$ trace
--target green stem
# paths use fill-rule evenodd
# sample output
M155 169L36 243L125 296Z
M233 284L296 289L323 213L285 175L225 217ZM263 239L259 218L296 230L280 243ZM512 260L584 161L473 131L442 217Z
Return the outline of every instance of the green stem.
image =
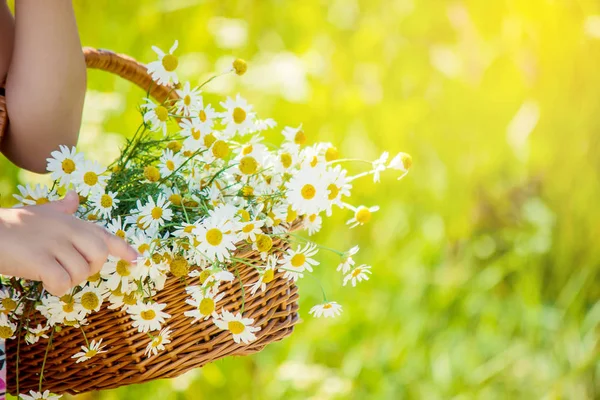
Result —
M42 384L44 371L48 353L51 346L52 346L53 336L55 331L53 329L50 335L47 347L45 352L41 370L40 374L38 391L42 393Z

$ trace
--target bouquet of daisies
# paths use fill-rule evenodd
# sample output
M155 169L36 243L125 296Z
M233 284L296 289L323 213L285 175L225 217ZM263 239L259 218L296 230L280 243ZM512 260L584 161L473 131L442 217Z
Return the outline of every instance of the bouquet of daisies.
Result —
M273 119L259 119L252 106L238 94L215 106L205 103L200 87L193 88L189 82L180 83L177 74L176 42L167 54L154 47L159 59L147 65L148 71L157 84L170 85L178 95L161 103L145 98L141 107L142 121L138 130L123 148L120 157L108 166L87 158L74 148L60 147L48 160L48 169L54 181L53 187L19 186L20 195L15 196L21 205L37 204L58 199L68 190L76 190L80 197L80 206L75 216L99 225L131 244L140 254L135 264L110 256L101 271L62 297L56 297L44 291L38 283L4 279L4 289L0 290L0 338L13 339L23 315L25 298L33 301L36 309L45 319L45 324L25 326L27 343L34 343L65 326L85 326L89 315L105 307L126 312L139 332L147 332L151 338L145 353L149 358L163 350L170 340L169 314L164 311L167 305L154 300L170 276L182 280L200 276L199 284L186 286L188 310L184 312L191 324L209 319L220 329L230 332L233 342L252 343L259 328L241 312L233 314L219 304L225 294L220 289L223 284L236 280L233 264L249 264L258 271L256 281L244 282L246 296L250 297L268 289L277 272L294 282L318 270L317 253L322 247L297 233L305 230L309 237L321 229L323 222L336 208L348 214L348 224L351 229L369 222L378 206L351 205L350 200L354 181L370 176L377 183L383 170L394 169L402 178L411 166L411 157L403 152L390 159L387 152L375 161L340 159L338 150L330 143L309 144L302 126L282 128L280 144L266 143L262 134L277 127ZM353 285L370 278L371 266L355 264L358 246L346 251L334 251L340 258L338 269L343 276L340 282ZM100 340L89 343L71 357L84 363L106 350ZM316 317L332 317L342 313L342 306L334 301L325 301L308 311ZM362 172L351 176L343 165L356 161L368 167ZM260 254L259 261L246 259L236 250L247 247ZM242 75L248 67L243 60L236 60L229 72ZM286 251L274 251L274 240L287 242Z

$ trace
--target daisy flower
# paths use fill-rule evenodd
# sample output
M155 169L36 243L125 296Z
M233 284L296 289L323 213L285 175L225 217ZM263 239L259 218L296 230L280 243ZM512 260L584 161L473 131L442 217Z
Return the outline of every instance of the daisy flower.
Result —
M274 159L274 172L281 174L288 172L298 164L298 152L290 150L280 150L276 155Z
M167 199L170 203L176 206L181 206L183 199L183 197L179 189L174 185L172 187L164 186L164 184L161 188L163 194Z
M117 194L114 192L109 192L105 193L99 192L94 194L91 198L92 205L93 209L93 213L101 217L106 219L111 218L112 211L115 209L120 201L116 197Z
M324 318L334 317L340 315L342 311L342 306L333 300L332 302L328 302L314 306L310 309L309 314L312 314L315 318L326 317Z
M373 180L377 184L380 180L380 173L384 171L387 167L385 165L390 154L386 151L376 160L372 162L372 166Z
M403 172L398 179L399 180L406 174L412 165L412 158L408 153L399 152L389 163L387 168L398 170Z
M304 217L303 222L303 226L308 232L309 236L311 236L321 230L322 224L322 217L317 214L312 214Z
M210 104L204 105L202 99L200 99L195 114L194 122L198 128L202 133L207 135L212 132L215 120L220 117L220 116Z
M25 341L29 344L34 344L38 342L40 338L43 338L48 339L48 336L46 334L50 328L49 326L45 326L45 327L38 323L37 327L33 328L31 327L27 328L27 332L25 337Z
M234 342L239 344L241 342L248 344L256 340L254 333L260 331L261 327L254 327L250 325L255 322L253 318L243 318L240 313L234 314L223 309L221 315L217 318L212 318L215 325L221 329L230 331L232 333Z
M151 357L152 355L156 355L159 351L163 351L165 348L165 344L171 343L170 336L171 330L167 328L163 328L158 335L153 337L149 344L147 346L144 354L148 357Z
M338 266L336 270L338 271L342 271L343 274L345 274L354 266L355 262L352 257L359 251L359 246L354 246L349 250L342 255L340 263Z
M312 243L308 243L303 249L299 245L296 250L288 249L286 252L278 262L280 265L280 271L285 272L284 278L295 281L299 278L303 277L303 272L306 271L313 272L312 266L319 265L319 262L311 258L316 255L318 251L316 245Z
M193 319L192 323L207 319L210 317L218 317L215 311L218 300L219 302L225 295L225 293L216 294L210 291L206 294L202 294L202 291L194 291L192 295L193 299L187 299L186 303L194 307L194 310L184 312L184 315Z
M328 205L328 192L326 184L319 171L311 168L303 168L294 175L286 185L287 189L287 199L292 207L301 214L317 214L326 209Z
M253 242L256 240L256 235L261 234L262 232L261 228L264 224L264 220L254 220L250 221L241 223L239 234L241 239Z
M17 328L17 325L9 320L6 314L2 313L1 315L0 313L0 339L4 340L13 338Z
M233 234L231 223L228 222L222 223L215 222L215 218L208 218L195 228L193 232L198 243L195 248L209 259L217 259L222 262L230 256L230 252L235 251L236 247L235 244L238 240L237 235Z
M21 195L13 195L15 199L19 201L19 204L16 206L33 205L41 205L58 199L58 197L54 191L50 191L47 186L38 184L32 187L31 185L27 184L26 186L18 185L17 187Z
M79 168L74 172L72 181L78 193L83 196L87 196L91 193L103 192L109 177L104 174L106 170L96 161L86 161L81 164L81 168Z
M97 287L93 287L87 286L77 293L74 298L85 309L86 313L96 312L100 310L102 304L106 293L105 289L101 289Z
M186 159L180 154L176 154L172 151L166 148L159 162L159 169L161 176L167 177L173 174L183 163Z
M97 343L93 339L89 344L89 346L81 346L81 351L75 354L70 358L77 358L76 363L84 362L92 358L98 354L105 353L104 346L101 345L103 339L100 339Z
M115 290L119 287L128 287L130 283L131 283L138 279L141 271L137 264L133 264L125 260L109 255L109 259L104 265L101 271L102 278L106 279L105 285L110 290Z
M343 169L338 165L334 168L328 168L324 174L324 178L327 184L328 196L327 216L331 216L333 204L339 206L337 207L343 208L342 196L349 197L351 194L352 185L346 175L347 171Z
M153 80L159 84L164 85L171 83L178 84L178 78L175 71L178 65L178 58L172 53L178 48L178 41L176 40L171 48L170 48L168 53L164 53L161 49L152 45L152 49L157 53L159 60L152 62L147 65L147 69Z
M253 284L246 285L250 288L251 295L255 295L255 294L259 289L264 292L266 290L267 284L273 281L275 277L275 269L277 266L277 256L271 255L267 259L266 265L264 269L259 270L259 276L257 281Z
M51 178L54 180L59 180L61 186L68 186L72 178L72 175L84 161L84 155L81 153L77 153L75 146L70 149L66 146L60 144L59 150L51 152L51 157L47 159L47 171L51 173Z
M373 273L370 271L371 267L364 264L354 268L349 274L344 277L343 286L345 286L350 280L354 288L357 282L360 282L364 280L369 280L369 275Z
M139 209L141 218L139 222L145 226L147 225L152 230L158 230L164 225L165 221L170 221L174 212L169 209L170 203L161 193L155 202L151 196L148 196L148 201L142 208L138 199L138 211Z
M150 130L155 132L161 130L166 137L167 133L167 123L169 119L169 112L168 108L163 105L159 105L154 103L151 99L145 99L146 103L142 107L146 110L143 115L143 119L145 123L150 125Z
M55 400L59 399L63 396L61 395L57 395L53 394L48 390L47 390L43 392L38 392L31 390L30 390L29 394L19 394L19 398L22 400Z
M379 206L368 207L360 206L356 208L350 207L354 212L354 217L347 221L347 225L350 225L350 228L353 228L359 225L363 225L369 222L372 217L372 213L379 210Z
M226 101L221 103L221 106L227 111L221 113L222 123L226 126L225 133L228 138L234 137L236 133L243 135L256 131L256 127L254 123L255 118L255 114L252 110L252 106L238 94L235 99L235 100L228 97Z
M301 123L297 128L289 127L285 127L282 132L285 139L283 146L286 149L295 151L297 153L300 147L306 144L307 138Z
M13 313L20 315L22 311L24 306L18 293L15 290L11 295L11 291L7 288L3 289L0 289L0 312L7 315Z
M195 122L188 119L184 119L180 122L181 134L184 138L183 143L184 149L194 152L198 151L199 149L206 148L204 138L201 130L199 125Z
M133 321L132 326L137 327L139 332L147 332L161 329L161 325L171 316L163 311L167 304L153 303L145 303L141 302L136 305L128 308L127 311L130 315Z
M109 232L116 236L121 238L122 239L126 239L127 233L127 226L126 224L122 222L121 216L116 217L118 218L113 219L108 223L106 227Z
M193 111L197 109L199 105L202 108L202 97L200 93L200 89L196 88L192 89L190 87L190 82L186 82L183 89L175 90L179 97L176 104L178 114L186 116L191 116Z

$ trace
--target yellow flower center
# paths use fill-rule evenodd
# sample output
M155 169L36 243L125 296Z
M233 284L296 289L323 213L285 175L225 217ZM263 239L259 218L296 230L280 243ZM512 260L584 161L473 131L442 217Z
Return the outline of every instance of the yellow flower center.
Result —
M315 214L313 214L309 216L309 220L312 224L316 219L317 215Z
M204 137L204 144L207 148L211 147L216 140L216 137L211 133Z
M247 64L245 60L241 59L236 59L233 63L233 67L235 71L236 74L240 76L244 74L247 70Z
M261 252L268 252L272 247L273 243L271 237L268 236L263 234L259 234L257 237L256 242L257 249Z
M131 264L127 261L120 259L117 263L115 268L117 273L121 276L129 276L131 273L130 268L129 268Z
M361 224L364 224L370 221L372 215L371 211L367 208L366 207L362 207L360 208L359 208L355 215L356 220Z
M157 117L161 122L166 122L168 119L168 111L166 107L158 105L154 110Z
M207 118L206 112L204 110L200 110L198 114L199 118L201 122L206 122Z
M294 221L297 217L297 211L293 210L291 206L292 205L288 205L287 213L286 222L290 223Z
M4 339L5 340L10 338L13 336L14 332L12 328L8 326L0 326L0 339Z
M91 349L89 350L85 353L85 357L90 358L94 357L97 353L97 350Z
M239 168L242 173L248 175L254 174L257 170L258 168L258 163L254 157L248 156L244 156L240 161Z
M180 194L174 193L169 197L169 201L173 204L177 206L180 206L182 202L182 197Z
M191 97L188 95L186 95L183 100L185 106L189 106L191 103Z
M62 306L63 310L65 313L69 313L74 311L74 303L72 302L68 302Z
M89 171L85 173L83 179L84 183L89 186L95 186L98 181L98 176L95 172Z
M267 270L266 270L262 277L262 282L266 284L270 283L274 278L274 271L273 269L269 269Z
M223 236L222 232L218 229L217 228L213 228L209 230L208 230L206 234L206 239L209 244L213 246L218 246L222 241Z
M76 167L76 166L73 160L69 159L66 159L62 161L61 166L64 173L69 174L70 174L75 171Z
M228 329L234 334L240 334L245 331L245 326L242 322L238 321L231 321L229 322L228 323Z
M175 153L178 153L182 148L182 144L178 141L172 141L168 143L167 148L171 150Z
M254 229L254 224L250 223L248 224L247 224L242 228L242 232L247 233L249 233L253 231Z
M123 296L123 303L130 306L137 304L137 298L134 291L130 293Z
M250 215L248 211L246 210L239 210L238 213L242 218L243 221L249 221L250 219Z
M95 282L99 281L101 277L100 272L98 272L88 277L87 280L90 282Z
M298 268L304 265L306 260L306 258L304 254L299 253L294 255L291 260L291 265L294 267Z
M333 161L339 158L339 152L337 148L332 146L327 149L325 154L325 158L327 162Z
M98 297L95 293L91 292L87 292L81 296L81 303L84 308L88 310L92 310L96 309L99 305L100 301Z
M163 341L163 340L162 336L158 336L154 338L153 337L152 343L152 347L157 347L161 345Z
M246 111L239 107L235 107L232 114L234 122L237 124L240 124L245 121L246 117L247 116Z
M161 218L163 214L163 209L160 207L154 207L151 212L151 215L154 220L157 220Z
M193 231L194 227L193 225L189 225L185 227L184 230L185 233L191 233Z
M204 270L200 273L199 278L199 282L202 284L204 284L209 277L211 276L211 272L208 270Z
M100 201L100 205L104 208L109 208L113 206L113 200L111 196L107 194L103 194L101 197Z
M292 162L292 156L288 153L284 153L280 155L280 160L283 167L287 169L288 168L291 166Z
M93 214L88 214L87 219L90 221L95 221L99 219L98 215L91 213Z
M36 202L37 205L40 205L48 203L50 201L47 198L43 197L42 197L36 200Z
M121 229L120 229L116 231L115 235L120 238L123 239L125 239L126 235L125 231Z
M141 318L148 321L153 320L156 316L156 315L155 311L150 309L151 310L146 310L141 312L140 314Z
M203 298L199 304L198 309L202 315L208 315L212 314L215 309L215 303L213 299L211 298Z
M313 168L317 166L318 162L318 158L315 156L314 155L310 163L311 167L313 167Z
M405 153L402 153L401 158L403 164L405 169L407 170L411 168L412 164L412 158L409 154Z
M171 160L167 160L165 164L166 168L171 171L173 171L175 169L175 165L173 161Z
M323 305L323 309L328 309L332 308L332 305L329 303L327 303Z
M144 176L148 181L153 182L157 182L160 178L160 173L158 169L156 167L152 166L148 166L144 168Z
M352 271L352 277L356 277L362 272L361 268L356 268L356 269Z
M250 145L245 146L242 152L244 155L248 155L248 154L252 153L253 149L253 145L252 144L248 144Z
M146 243L144 243L139 246L138 247L138 252L142 254L150 250L150 245Z
M246 197L253 196L254 192L254 188L253 188L250 186L247 185L242 188L242 195Z
M302 145L306 143L307 139L307 138L303 130L299 130L296 134L294 138L294 142L299 145Z
M217 140L214 144L212 148L213 155L218 158L223 159L226 157L229 152L229 148L228 144L224 141L220 140Z
M339 188L338 186L334 184L329 184L327 190L328 188L329 193L328 198L329 200L333 200L338 196L339 192Z
M192 136L194 140L199 140L201 136L201 132L198 130L194 128L192 128L191 132L191 136Z
M139 215L136 221L136 224L139 229L144 230L147 228L147 225L146 225L142 222L143 216Z
M170 272L176 277L182 277L187 275L189 271L189 265L187 261L183 256L179 255L178 254L171 262L169 268L170 266Z
M314 186L310 184L307 184L302 187L301 191L301 195L304 199L309 200L313 199L316 193L316 190Z
M10 311L8 312L15 310L17 307L17 302L15 301L11 298L6 298L2 300L2 306L5 311Z
M164 68L167 72L172 72L177 68L178 64L178 58L175 56L171 54L166 54L162 59L162 64Z

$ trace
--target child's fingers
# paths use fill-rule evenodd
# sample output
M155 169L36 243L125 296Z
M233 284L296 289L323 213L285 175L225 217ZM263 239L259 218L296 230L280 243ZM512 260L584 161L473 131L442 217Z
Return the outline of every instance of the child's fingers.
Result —
M58 212L66 214L73 214L77 211L79 204L79 197L75 191L69 191L63 199L55 201L49 202L39 207L46 209L51 209Z
M89 265L89 276L93 275L101 270L107 260L109 252L108 247L104 239L104 234L98 229L86 229L86 230L79 233L73 240L75 247L87 261Z
M130 262L134 262L139 255L132 247L123 240L110 234L107 230L102 229L105 242L108 248L108 252L112 255L120 258Z
M72 246L68 245L55 250L55 256L60 265L66 270L70 277L70 286L72 287L79 284L87 279L90 275L90 268L87 260Z
M56 296L61 296L67 293L72 287L71 277L67 271L54 259L49 258L43 262L43 271L40 277L40 279L43 283L47 291Z

